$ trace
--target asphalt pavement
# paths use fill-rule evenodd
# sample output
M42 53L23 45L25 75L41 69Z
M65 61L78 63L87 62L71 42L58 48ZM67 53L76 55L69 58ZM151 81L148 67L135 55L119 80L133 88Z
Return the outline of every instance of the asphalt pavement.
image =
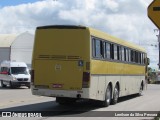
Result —
M57 119L55 120L67 119L67 120L72 118L73 116L75 120L84 119L95 119L122 120L142 120L146 119L149 120L154 118L154 116L148 117L147 114L149 115L153 115L157 114L160 109L160 85L158 84L150 84L147 86L147 90L144 91L142 96L134 95L129 96L120 98L118 103L115 105L111 105L108 107L101 107L98 101L80 101L76 103L67 105L66 106L60 105L55 102L55 98L50 97L36 96L32 95L31 93L31 89L26 88L28 87L23 87L14 89L6 88L1 88L0 86L0 112L5 111L20 112L25 113L25 111L30 112L41 113L41 115L47 115L51 114L55 117L48 117L46 116L42 118L41 117L33 118L28 118L31 119L41 120L43 119L48 120ZM15 117L11 119L20 119L20 118Z

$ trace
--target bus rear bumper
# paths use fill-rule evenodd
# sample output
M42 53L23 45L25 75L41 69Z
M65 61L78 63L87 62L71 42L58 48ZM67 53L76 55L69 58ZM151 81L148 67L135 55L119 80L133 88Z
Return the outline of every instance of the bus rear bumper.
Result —
M55 90L40 88L36 88L33 86L31 87L32 91L32 94L35 95L41 96L54 97L62 97L77 98L84 98L88 99L89 98L89 94L86 93L89 93L89 89L85 88L84 88L81 90Z

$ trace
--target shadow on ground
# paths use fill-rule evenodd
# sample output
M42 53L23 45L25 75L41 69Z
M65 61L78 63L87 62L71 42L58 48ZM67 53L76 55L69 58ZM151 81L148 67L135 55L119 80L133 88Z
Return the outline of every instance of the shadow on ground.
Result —
M73 103L66 105L60 105L54 101L50 101L41 103L31 104L20 106L12 107L10 108L0 109L0 113L5 111L6 112L10 111L13 112L32 112L38 112L42 113L42 116L58 116L63 117L61 116L83 117L97 117L114 116L114 112L112 111L100 111L96 110L103 107L102 106L101 107L100 102L88 100L89 101L81 101L71 104ZM137 95L130 95L125 97L119 98L119 103L124 102L128 100L134 99L135 98L139 96Z

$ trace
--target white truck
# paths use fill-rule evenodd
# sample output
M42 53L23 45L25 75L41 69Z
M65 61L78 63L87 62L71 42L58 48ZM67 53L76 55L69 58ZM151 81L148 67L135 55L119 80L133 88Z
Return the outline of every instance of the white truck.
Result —
M11 86L9 87L11 88L23 86L28 86L26 87L30 88L30 78L31 78L28 67L27 67L26 63L22 62L17 62L7 61L3 61L0 65L0 75L1 87Z

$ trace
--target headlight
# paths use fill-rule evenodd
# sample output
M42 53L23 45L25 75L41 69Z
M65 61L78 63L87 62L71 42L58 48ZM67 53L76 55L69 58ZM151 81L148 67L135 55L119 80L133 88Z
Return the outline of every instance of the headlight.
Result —
M15 77L13 77L13 80L17 80L17 78Z

